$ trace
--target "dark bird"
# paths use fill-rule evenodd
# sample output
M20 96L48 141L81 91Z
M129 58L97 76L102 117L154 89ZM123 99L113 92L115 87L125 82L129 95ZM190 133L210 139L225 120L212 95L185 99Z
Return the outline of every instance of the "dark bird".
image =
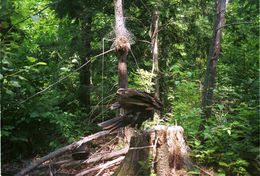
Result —
M105 130L109 130L111 132L121 127L130 126L135 128L136 124L139 129L143 122L151 117L153 117L153 115L156 110L160 111L164 108L161 102L155 98L150 94L135 88L121 88L117 90L117 94L119 95L119 99L113 104L111 105L110 109L123 108L126 112L126 113L117 117L98 124L101 127Z

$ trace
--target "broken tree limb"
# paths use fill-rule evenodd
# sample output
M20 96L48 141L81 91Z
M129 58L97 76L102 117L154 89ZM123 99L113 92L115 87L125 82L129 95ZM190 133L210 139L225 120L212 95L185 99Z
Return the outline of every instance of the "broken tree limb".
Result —
M109 131L102 131L95 134L88 136L77 142L75 142L69 145L59 149L53 152L52 152L38 160L39 161L33 162L27 167L23 169L18 173L14 176L22 176L26 174L38 166L45 161L60 155L66 152L74 149L82 145L82 144L105 135L109 134Z
M97 162L102 161L109 160L109 159L123 155L127 154L128 148L124 148L124 149L117 151L112 152L102 156L98 156L90 158L89 158L86 160L80 160L74 161L76 160L71 160L71 162L67 162L62 165L61 167L69 167L82 164L88 164Z
M117 151L115 151L111 153L109 153L103 156L98 156L94 158L90 158L83 162L84 163L88 164L91 163L100 161L105 160L111 159L111 158L126 154L128 150L128 148L124 148L124 149Z
M51 162L41 165L40 165L36 168L41 169L48 168L50 164L51 165L54 167L59 167L57 166L62 165L76 161L72 159L66 159L64 160L63 160L55 162Z
M102 164L98 166L84 171L77 174L76 176L82 176L92 172L96 171L100 169L108 168L115 165L120 162L126 157L124 156L122 156L114 160L108 162L104 164Z

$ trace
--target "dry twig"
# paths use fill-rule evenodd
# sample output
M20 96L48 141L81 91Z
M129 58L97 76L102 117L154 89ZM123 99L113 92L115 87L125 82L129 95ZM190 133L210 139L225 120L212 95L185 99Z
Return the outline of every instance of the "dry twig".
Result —
M84 175L98 170L101 169L101 172L99 174L106 168L108 168L117 164L117 163L122 161L125 157L126 156L122 156L114 160L108 162L104 164L102 164L98 166L84 171L77 174L76 176L82 176Z

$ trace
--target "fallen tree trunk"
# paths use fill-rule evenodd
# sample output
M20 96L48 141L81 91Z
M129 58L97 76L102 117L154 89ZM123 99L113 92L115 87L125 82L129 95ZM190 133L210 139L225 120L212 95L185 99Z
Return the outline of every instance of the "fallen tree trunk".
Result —
M59 149L53 152L52 152L38 160L39 161L33 162L27 167L23 169L18 173L14 176L22 176L26 174L34 169L45 161L46 161L52 158L59 156L64 153L68 151L69 151L73 150L82 145L82 144L105 135L109 134L109 131L102 131L95 134L88 136L77 142L75 142L69 145Z

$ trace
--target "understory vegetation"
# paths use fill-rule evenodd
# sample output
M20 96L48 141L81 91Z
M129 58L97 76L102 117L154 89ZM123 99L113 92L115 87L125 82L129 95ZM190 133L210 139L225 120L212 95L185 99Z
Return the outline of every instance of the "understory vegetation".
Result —
M124 12L126 28L130 31L129 36L132 46L127 58L128 78L128 86L151 92L155 91L153 80L154 76L159 76L160 98L164 105L164 109L160 118L160 123L168 125L181 125L184 129L187 142L191 150L192 159L197 166L211 170L220 175L258 175L260 172L259 123L259 3L254 0L229 0L225 14L225 26L222 32L221 48L218 62L211 117L203 123L202 116L202 92L215 12L215 1L203 0L167 0L163 1L151 0L146 1L133 0L124 2ZM1 48L0 54L1 60L1 156L2 164L42 155L80 139L82 137L102 130L96 124L116 116L116 112L109 110L109 105L113 100L118 86L117 57L114 51L94 59L93 57L112 48L115 36L114 31L114 10L113 1L55 0L10 0L1 2L0 26ZM151 34L153 10L156 6L159 13L158 49L159 53L159 74L155 75L153 71L153 61L151 53ZM75 70L87 62L86 66L79 70ZM153 128L152 120L147 126Z

